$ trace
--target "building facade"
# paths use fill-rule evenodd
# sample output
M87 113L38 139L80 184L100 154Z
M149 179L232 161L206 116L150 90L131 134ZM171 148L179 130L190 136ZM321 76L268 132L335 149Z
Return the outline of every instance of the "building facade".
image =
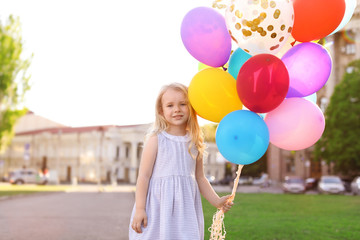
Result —
M357 59L360 59L360 0L357 0L357 5L352 18L348 24L340 31L325 38L324 46L329 52L332 59L332 72L325 86L317 92L317 103L320 108L325 111L335 87L342 79L345 71L352 71L346 66L351 62ZM314 178L318 178L322 175L332 174L332 166L330 166L323 161L321 162L313 161L312 156L313 147L299 151L288 151L280 149L270 143L267 154L268 168L269 178L276 182L283 181L285 176L299 176L305 178L313 177Z
M4 175L11 170L21 168L47 169L50 171L56 171L59 181L64 182L121 182L134 184L136 182L142 151L144 137L151 124L120 126L97 126L72 128L51 121L30 112L20 119L15 128L15 136L10 145L4 153L0 154L0 176ZM208 156L205 160L205 173L220 178L224 173L224 160L220 157L215 144L210 143L207 150Z

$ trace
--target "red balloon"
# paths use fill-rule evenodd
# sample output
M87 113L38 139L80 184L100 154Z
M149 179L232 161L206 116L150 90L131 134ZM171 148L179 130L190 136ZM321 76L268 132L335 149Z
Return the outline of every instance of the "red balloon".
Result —
M294 23L293 27L292 34L295 40L302 42L306 42L323 38L331 33L338 27L342 20L345 12L345 0L293 0L294 14Z
M289 88L289 75L286 67L282 60L271 54L259 54L252 57L244 63L239 72L237 79L237 90L239 97L244 105L250 110L257 113L265 113L274 109L279 106L286 96Z

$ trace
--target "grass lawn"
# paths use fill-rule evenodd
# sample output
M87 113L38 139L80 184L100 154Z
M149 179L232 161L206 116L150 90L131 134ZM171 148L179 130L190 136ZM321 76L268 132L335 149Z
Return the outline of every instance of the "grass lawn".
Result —
M5 196L21 195L25 194L29 194L38 193L38 191L0 191L0 197Z
M360 196L328 195L298 195L276 194L245 194L237 193L234 204L231 210L225 214L226 239L234 240L247 239L245 240L256 239L262 240L269 239L273 240L288 239L293 239L297 240L308 239L326 240L331 239L360 239ZM210 235L208 229L212 222L212 217L216 209L203 199L203 203L205 224L205 239L209 239Z

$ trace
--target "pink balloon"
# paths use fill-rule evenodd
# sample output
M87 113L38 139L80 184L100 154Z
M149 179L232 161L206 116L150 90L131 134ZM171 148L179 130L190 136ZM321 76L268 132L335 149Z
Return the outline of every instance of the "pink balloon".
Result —
M307 148L316 143L320 138L325 128L325 121L323 113L317 105L305 99L299 98L290 98L284 100L276 109L266 114L265 121L269 130L270 142L281 149L290 150L299 150Z

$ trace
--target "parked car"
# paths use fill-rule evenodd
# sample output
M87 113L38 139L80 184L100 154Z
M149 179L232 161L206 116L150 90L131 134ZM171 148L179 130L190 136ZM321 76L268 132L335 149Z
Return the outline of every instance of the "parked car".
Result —
M41 184L45 185L48 181L48 174L44 174L33 169L15 169L17 170L10 171L9 174L9 182L13 184L21 184L30 183L37 184Z
M345 191L350 193L351 191L351 180L347 179L342 179L343 184L345 188Z
M306 190L316 190L318 184L318 180L315 178L309 178L305 179L305 186Z
M253 182L253 178L250 176L240 176L239 181L239 185L251 185Z
M354 195L360 195L360 176L356 177L355 177L353 181L351 183L351 190Z
M206 177L210 184L214 184L215 182L215 176L210 175L206 175Z
M285 193L304 193L306 189L305 185L305 181L301 178L297 176L287 176L289 177L285 177L285 180L282 185L282 188Z
M234 179L232 176L228 175L226 176L222 179L217 182L217 184L224 185L230 185L228 184L233 183Z
M253 185L255 185L263 187L269 187L270 185L270 181L268 177L268 174L264 173L263 173L260 178L255 178L253 181Z
M339 177L337 176L322 176L319 181L318 186L318 191L321 193L341 194L342 194L345 192L345 188L343 183Z

